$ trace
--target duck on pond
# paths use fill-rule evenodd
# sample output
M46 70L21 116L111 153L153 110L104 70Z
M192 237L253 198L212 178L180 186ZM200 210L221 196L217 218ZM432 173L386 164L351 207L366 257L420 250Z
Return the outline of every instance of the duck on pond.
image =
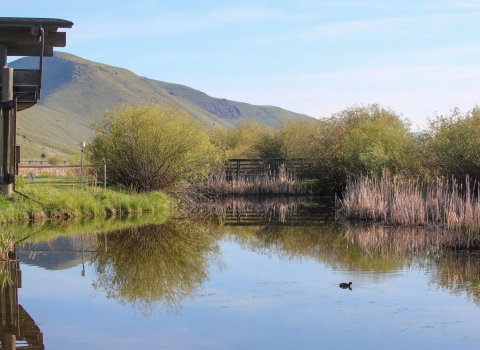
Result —
M340 288L345 289L350 288L348 289L352 289L352 282L348 282L350 283L341 283L339 284Z

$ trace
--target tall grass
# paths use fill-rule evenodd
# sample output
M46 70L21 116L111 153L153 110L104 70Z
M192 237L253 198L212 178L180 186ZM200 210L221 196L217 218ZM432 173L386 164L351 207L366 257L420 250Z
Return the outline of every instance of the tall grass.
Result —
M138 215L145 212L169 212L172 202L168 196L159 192L153 192L141 194L128 194L111 190L67 188L61 189L43 186L38 188L27 187L21 190L28 198L18 194L9 197L0 195L0 224L33 220L56 219L91 218L104 216L109 217L118 217L132 215Z
M262 174L258 174L251 176L244 175L234 176L231 181L227 181L227 175L225 171L221 171L213 173L205 180L196 182L193 187L197 191L208 196L221 196L256 195L301 195L306 194L307 190L301 183L301 182L294 174L287 171L283 163L279 168L278 174L267 171Z
M459 185L455 179L451 181L439 179L433 184L425 184L418 180L412 179L402 179L398 177L378 176L360 176L350 179L343 194L343 198L337 202L341 213L347 218L375 221L406 227L423 226L438 229L449 233L444 235L444 241L447 246L471 248L480 246L480 215L479 182L472 186L478 190L472 190L470 178L466 178L466 186Z

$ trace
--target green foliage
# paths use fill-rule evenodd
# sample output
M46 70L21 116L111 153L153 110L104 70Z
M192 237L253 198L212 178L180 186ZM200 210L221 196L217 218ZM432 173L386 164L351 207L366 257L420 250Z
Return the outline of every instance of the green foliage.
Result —
M317 189L324 193L331 193L341 189L349 175L361 173L388 171L392 173L412 168L410 162L415 145L415 140L409 129L409 123L391 110L375 104L366 106L353 106L333 115L330 119L314 120L293 120L283 123L276 129L259 125L255 123L241 123L234 128L226 130L218 130L211 133L211 140L224 154L225 158L273 158L277 157L294 158L306 158L312 169L311 177L317 179Z
M257 139L253 145L252 149L254 150L255 154L258 158L283 158L284 156L283 150L284 146L284 141L281 134L279 130L268 127L264 127L259 134Z
M343 111L333 116L345 125L346 132L345 137L342 143L345 160L351 174L355 174L373 172L379 174L384 171L396 172L406 167L407 162L406 151L407 147L411 147L414 141L413 136L410 131L410 125L408 121L404 120L392 110L383 108L376 104L365 106L354 106Z
M58 165L62 163L62 161L61 157L57 156L52 156L48 158L48 163L51 165Z
M216 158L215 152L203 127L190 116L187 112L167 106L145 104L137 106L122 106L106 112L105 120L94 124L95 135L91 144L87 146L89 160L93 163L107 163L107 179L110 184L120 184L137 192L160 190L174 191L179 185L207 176L211 166L215 164Z
M317 179L316 185L316 189L324 193L331 193L340 189L343 185L348 173L343 154L342 143L345 136L345 126L334 118L314 121L292 121L282 124L281 129L281 134L284 141L283 150L285 157L290 158L306 158L310 164L311 168L311 177Z
M435 115L429 122L429 128L426 132L425 139L425 159L426 166L430 171L439 175L453 175L459 179L464 179L467 174L474 178L478 178L480 174L480 107L477 106L467 113L461 113L459 109L454 109L450 115L444 116Z
M244 120L234 127L226 129L215 129L210 132L210 141L220 153L222 156L223 160L234 158L259 158L263 152L267 152L268 146L267 147L269 137L272 138L277 131L270 127L262 126L256 122L250 122Z

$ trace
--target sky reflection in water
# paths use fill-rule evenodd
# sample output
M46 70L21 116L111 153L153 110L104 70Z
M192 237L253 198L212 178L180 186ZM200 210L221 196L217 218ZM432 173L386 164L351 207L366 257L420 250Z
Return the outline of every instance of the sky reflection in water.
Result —
M79 250L75 253L37 253L34 260L28 259L31 252L18 253L22 258L23 286L19 290L19 301L43 331L46 349L166 349L189 348L229 349L268 348L274 349L365 348L477 348L479 343L478 277L480 269L479 257L438 250L434 239L419 232L409 233L373 228L353 228L328 220L329 215L321 214L307 220L315 226L280 226L278 221L266 218L261 226L216 226L204 223L167 223L123 230L107 234L107 254L103 234L64 238L62 242L39 243L36 247ZM89 252L85 278L81 276L80 241ZM292 210L294 215L308 210L299 204L286 201L281 210ZM74 254L61 263L54 264L52 258L61 254ZM337 283L353 281L353 290L340 289ZM415 244L405 245L405 234L416 235ZM229 206L245 209L245 204L236 203ZM31 249L34 244L26 244L23 249Z

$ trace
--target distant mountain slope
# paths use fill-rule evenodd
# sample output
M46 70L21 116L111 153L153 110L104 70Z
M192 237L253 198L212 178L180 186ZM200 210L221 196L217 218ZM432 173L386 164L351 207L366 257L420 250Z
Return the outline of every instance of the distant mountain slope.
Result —
M256 106L245 103L210 97L204 93L186 86L158 81L138 76L128 70L86 60L68 53L58 52L53 57L45 59L41 99L37 105L18 114L18 143L22 148L22 159L37 158L41 152L64 155L78 152L78 142L91 139L92 133L90 125L95 120L103 118L105 109L111 109L122 103L131 104L147 101L172 105L186 110L208 127L226 127L234 125L243 119L257 121L262 124L276 125L287 119L302 119L311 117L270 106ZM25 57L10 63L9 67L15 68L38 68L38 58Z

